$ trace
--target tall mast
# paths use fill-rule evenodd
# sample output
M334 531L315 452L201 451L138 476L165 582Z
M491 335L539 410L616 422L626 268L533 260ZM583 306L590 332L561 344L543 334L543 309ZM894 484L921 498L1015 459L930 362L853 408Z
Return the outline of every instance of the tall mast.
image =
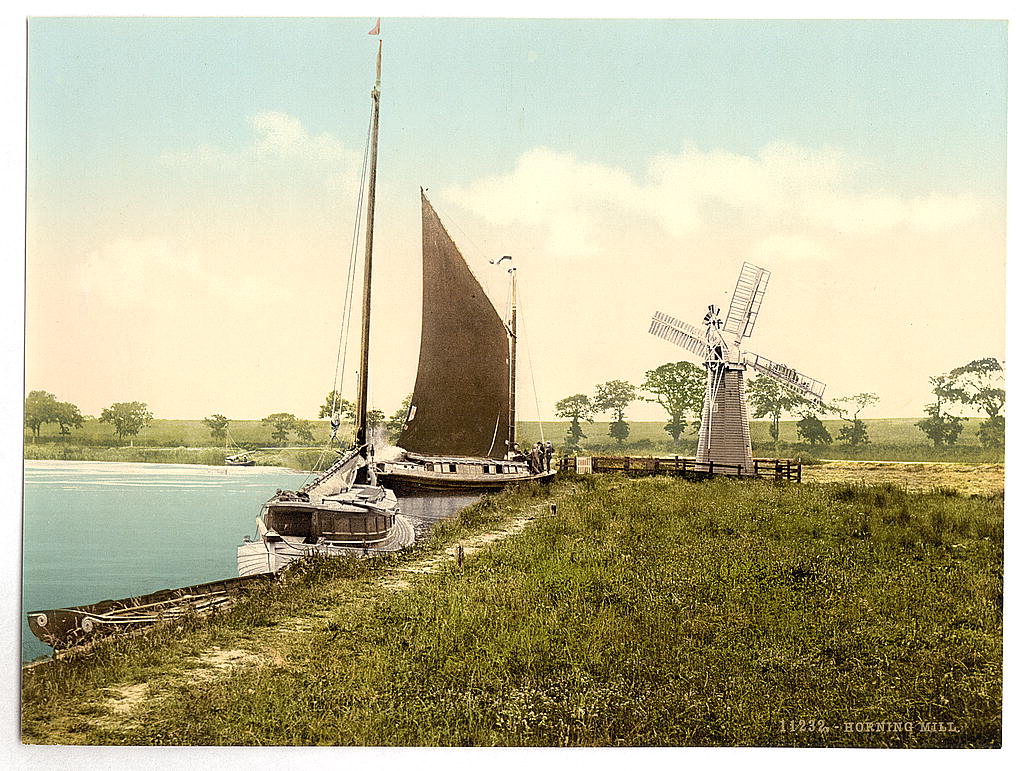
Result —
M517 336L517 302L516 267L511 267L508 272L511 276L511 316L509 329L510 333L510 378L509 401L509 429L508 452L513 453L515 448L516 434L516 358Z
M368 366L370 331L372 261L378 141L382 48L382 41L378 41L378 50L376 62L376 79L371 95L373 103L370 154L370 164L367 205L367 219L365 245L361 347L355 433L355 442L364 458L368 456L367 406L368 394Z

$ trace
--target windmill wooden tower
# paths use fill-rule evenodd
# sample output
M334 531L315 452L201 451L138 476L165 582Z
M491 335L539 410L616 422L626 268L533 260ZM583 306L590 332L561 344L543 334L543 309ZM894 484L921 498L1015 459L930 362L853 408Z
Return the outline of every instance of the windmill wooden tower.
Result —
M724 322L716 305L710 305L704 319L704 331L658 311L651 320L650 333L674 343L702 359L707 370L707 382L698 441L697 460L740 466L746 474L754 471L743 373L749 368L773 378L790 391L813 403L821 405L825 384L806 376L787 366L740 348L742 341L751 335L771 272L763 268L744 262Z

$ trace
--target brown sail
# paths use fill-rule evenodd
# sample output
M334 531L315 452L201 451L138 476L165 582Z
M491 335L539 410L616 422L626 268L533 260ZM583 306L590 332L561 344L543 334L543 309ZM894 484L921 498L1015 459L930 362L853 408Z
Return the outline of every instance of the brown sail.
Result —
M507 452L509 409L509 341L505 325L421 190L423 254L423 303L420 357L412 402L398 444L409 452L427 455L504 458Z

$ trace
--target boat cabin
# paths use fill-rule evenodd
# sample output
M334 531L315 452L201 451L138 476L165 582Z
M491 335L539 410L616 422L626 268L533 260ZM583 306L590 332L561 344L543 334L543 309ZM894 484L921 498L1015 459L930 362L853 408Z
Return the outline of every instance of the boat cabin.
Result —
M361 488L336 495L323 497L319 503L312 503L306 493L281 493L267 503L264 512L264 521L267 528L282 536L302 538L306 543L325 542L359 545L371 545L387 538L395 523L394 509L388 510L385 490L379 488Z

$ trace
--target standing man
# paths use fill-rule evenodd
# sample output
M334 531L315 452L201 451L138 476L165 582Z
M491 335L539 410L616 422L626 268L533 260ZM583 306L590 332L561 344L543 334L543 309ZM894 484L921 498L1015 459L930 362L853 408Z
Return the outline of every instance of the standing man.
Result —
M545 442L544 449L544 454L546 469L549 473L551 470L551 463L554 451L552 443L549 440Z
M530 452L529 459L530 471L534 474L540 473L543 468L542 454L541 444L538 442L533 445Z

